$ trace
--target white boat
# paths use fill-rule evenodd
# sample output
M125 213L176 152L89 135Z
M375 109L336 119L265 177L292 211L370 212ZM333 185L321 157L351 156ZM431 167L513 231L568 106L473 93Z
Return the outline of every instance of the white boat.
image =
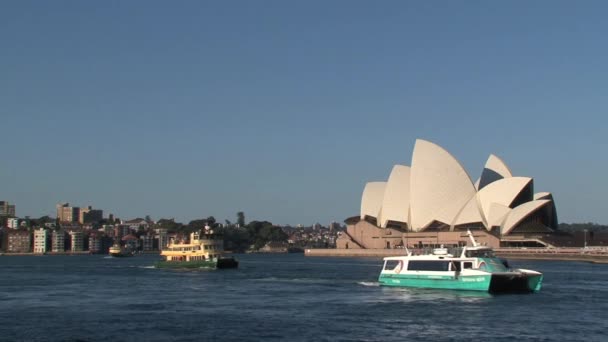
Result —
M506 260L496 257L491 247L478 245L470 231L466 231L473 245L463 248L459 256L450 255L446 248L435 249L432 254L420 255L413 255L408 251L406 256L388 257L384 258L384 265L378 280L380 285L389 286L480 291L495 293L512 292L536 292L540 290L543 277L542 273L536 271L524 269L514 269L509 266Z
M113 257L130 257L134 255L133 251L125 247L123 247L118 244L115 244L109 248L109 254Z

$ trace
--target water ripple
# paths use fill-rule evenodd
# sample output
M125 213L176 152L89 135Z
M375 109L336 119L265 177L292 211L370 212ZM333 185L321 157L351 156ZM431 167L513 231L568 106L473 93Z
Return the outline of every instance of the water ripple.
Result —
M497 341L604 341L605 315L608 310L608 266L571 262L518 261L518 266L542 271L545 275L543 290L539 294L494 296L484 293L381 287L377 281L380 263L378 258L306 258L300 254L284 255L241 255L239 269L219 272L206 270L183 271L156 269L152 266L159 256L144 255L126 259L106 258L102 256L0 257L0 339L10 341L168 341L392 341L415 340L450 341L490 340Z

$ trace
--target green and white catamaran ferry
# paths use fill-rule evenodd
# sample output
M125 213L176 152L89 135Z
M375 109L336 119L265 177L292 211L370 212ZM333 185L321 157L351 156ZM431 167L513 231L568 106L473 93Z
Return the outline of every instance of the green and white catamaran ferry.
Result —
M543 277L542 273L531 270L510 268L506 260L496 257L491 247L478 245L470 231L467 231L473 246L463 248L460 256L451 255L446 248L436 248L432 254L422 255L413 255L408 251L406 256L388 257L384 258L384 265L378 280L380 285L389 286L441 289L484 291L492 293L515 292L536 292L540 290Z

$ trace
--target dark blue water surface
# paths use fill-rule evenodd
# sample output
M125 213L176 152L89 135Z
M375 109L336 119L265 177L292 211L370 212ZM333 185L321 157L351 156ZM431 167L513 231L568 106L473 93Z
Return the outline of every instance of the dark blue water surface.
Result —
M353 341L487 341L608 341L608 266L581 262L511 261L514 266L538 270L545 274L543 290L536 294L495 296L465 292L378 287L377 280L382 258L330 258L306 257L300 254L262 255L238 255L240 266L239 270L185 271L155 269L151 265L160 258L156 255L140 255L132 258L116 259L98 255L86 256L0 256L0 340L5 341Z

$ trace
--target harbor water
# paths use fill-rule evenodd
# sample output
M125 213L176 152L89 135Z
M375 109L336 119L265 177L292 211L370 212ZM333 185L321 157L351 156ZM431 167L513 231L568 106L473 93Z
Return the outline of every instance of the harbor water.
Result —
M535 294L490 295L483 293L379 287L377 281L382 258L338 258L306 257L301 254L236 255L240 262L238 270L186 270L155 269L152 265L159 259L159 255L140 255L130 258L113 258L101 255L63 256L0 256L0 340L5 341L422 341L605 341L608 331L608 265L565 261L537 261L511 260L512 266L537 270L545 274L542 291Z

